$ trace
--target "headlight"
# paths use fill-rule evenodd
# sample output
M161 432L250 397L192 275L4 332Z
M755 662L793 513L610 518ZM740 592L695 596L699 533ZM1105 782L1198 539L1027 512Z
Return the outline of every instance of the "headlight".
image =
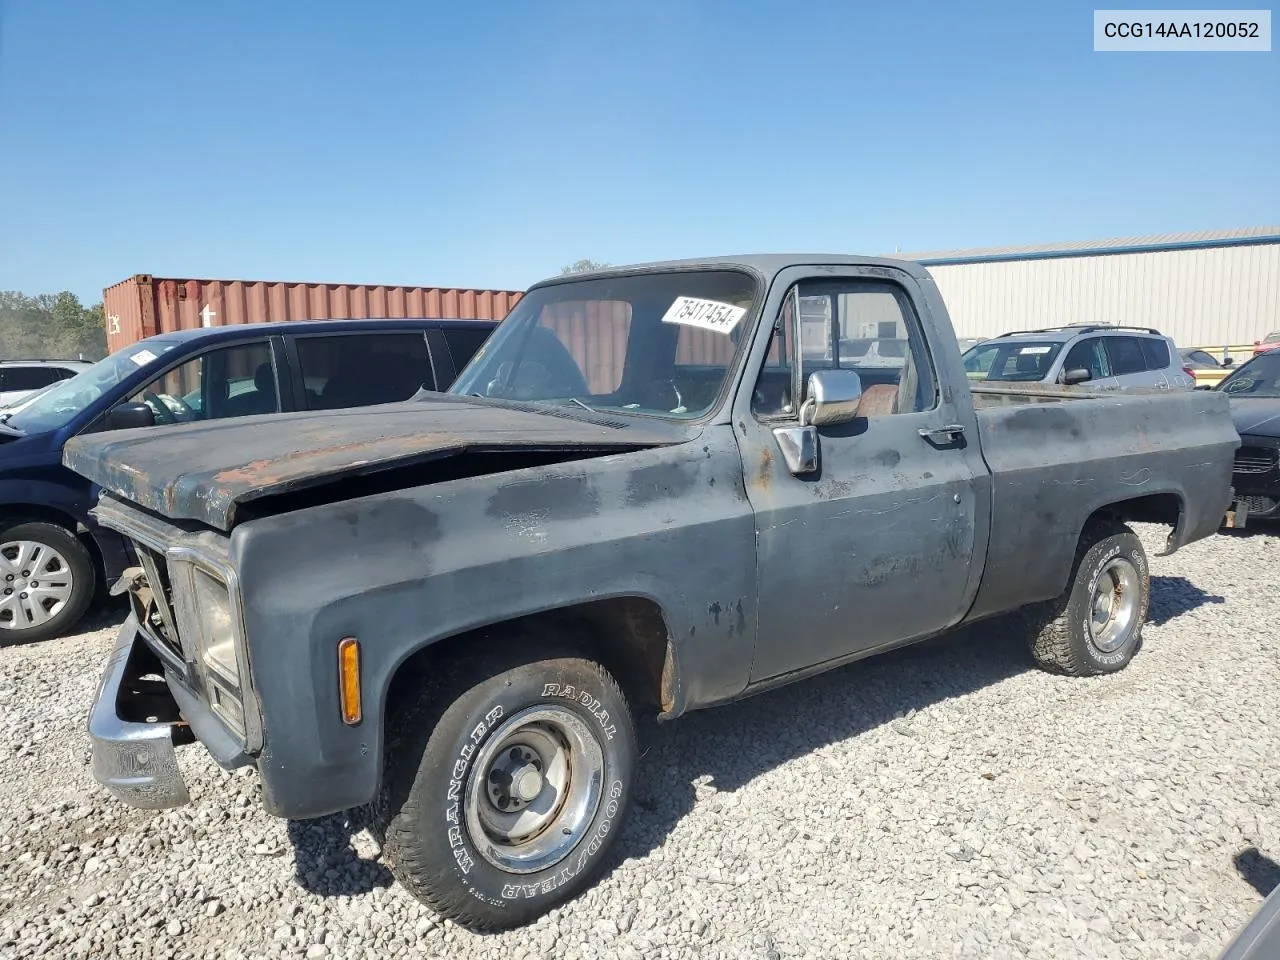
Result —
M239 670L236 653L236 644L229 590L226 585L196 566L191 570L197 621L199 625L200 658L204 665L238 689L240 685Z

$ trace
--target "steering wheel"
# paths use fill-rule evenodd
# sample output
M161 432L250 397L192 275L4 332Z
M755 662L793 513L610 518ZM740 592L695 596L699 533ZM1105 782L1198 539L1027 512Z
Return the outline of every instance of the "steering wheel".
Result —
M142 392L143 401L152 409L155 422L162 425L173 424L179 421L160 397L152 391L146 390Z

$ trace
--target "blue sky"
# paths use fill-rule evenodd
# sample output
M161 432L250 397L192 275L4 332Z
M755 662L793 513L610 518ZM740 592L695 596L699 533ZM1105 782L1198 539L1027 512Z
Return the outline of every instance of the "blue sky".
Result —
M634 2L438 3L223 2L208 3L0 0L0 289L73 290L88 301L129 274L520 288L581 257L614 262L754 251L883 252L1080 239L1280 223L1280 54L1094 54L1091 4L1077 3Z

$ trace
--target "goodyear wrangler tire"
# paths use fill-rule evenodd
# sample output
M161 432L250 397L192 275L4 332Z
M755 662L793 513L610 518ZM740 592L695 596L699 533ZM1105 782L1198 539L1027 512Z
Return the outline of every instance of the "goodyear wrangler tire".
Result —
M417 898L439 914L474 930L502 930L527 923L585 889L603 864L626 814L636 758L635 736L628 705L616 682L598 663L572 655L540 654L528 644L492 654L439 684L419 700L423 708L401 718L398 737L389 742L383 791L375 807L375 826L383 839L383 855L397 879Z
M1112 520L1101 520L1091 523L1080 537L1070 586L1065 596L1030 611L1033 621L1032 653L1041 668L1075 677L1117 672L1127 666L1140 647L1142 627L1148 611L1150 586L1148 561L1140 540L1124 523Z

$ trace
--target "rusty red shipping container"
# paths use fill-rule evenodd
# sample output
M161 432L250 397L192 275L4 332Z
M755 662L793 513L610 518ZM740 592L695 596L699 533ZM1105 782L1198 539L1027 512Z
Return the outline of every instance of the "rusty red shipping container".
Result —
M105 289L103 298L108 347L111 352L149 336L183 329L259 322L322 319L412 318L503 319L521 296L523 291L290 282L162 278L140 273Z

